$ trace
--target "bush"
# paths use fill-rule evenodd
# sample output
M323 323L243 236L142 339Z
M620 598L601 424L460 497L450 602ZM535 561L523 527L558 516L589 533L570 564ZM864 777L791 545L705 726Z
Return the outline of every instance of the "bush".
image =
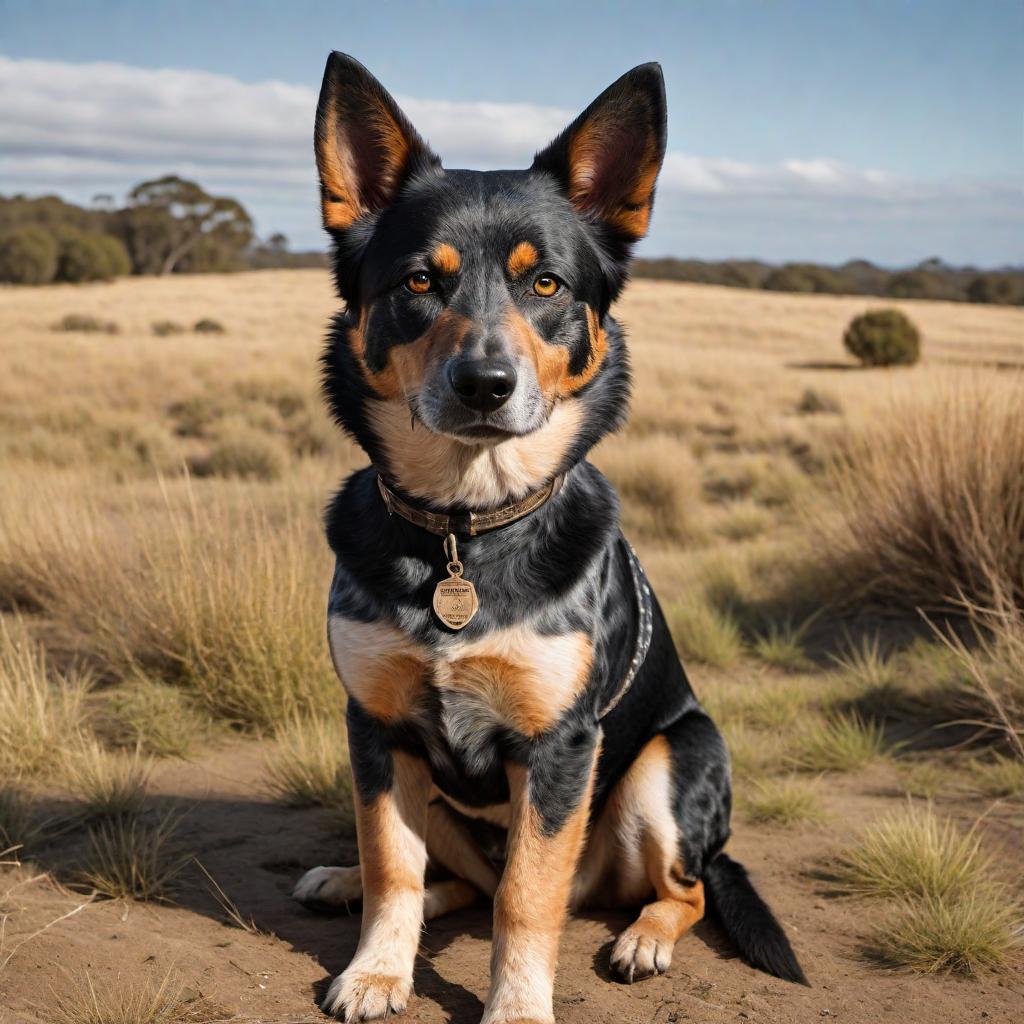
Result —
M0 281L15 284L44 284L52 281L57 269L57 245L53 238L41 228L29 225L13 231L0 240Z
M213 333L220 334L225 333L225 327L218 321L211 318L203 318L196 322L193 327L193 331L197 333Z
M151 323L151 327L153 334L159 337L174 335L183 333L185 329L182 325L174 321L166 320Z
M788 264L770 271L763 283L763 288L767 290L790 292L834 294L841 294L849 289L840 276L830 268L808 264Z
M55 331L68 332L100 333L117 334L121 331L119 325L113 321L102 321L94 316L81 314L67 314L51 328Z
M110 247L104 242L101 236L93 234L70 234L60 242L56 276L58 280L73 283L79 283L112 279L115 271Z
M844 344L847 350L863 364L869 366L911 365L918 361L920 354L920 336L915 326L903 313L895 309L871 310L853 319L844 334Z
M252 478L267 481L280 478L287 466L288 458L286 450L276 438L262 434L237 432L224 437L215 444L204 467L206 474L222 477Z

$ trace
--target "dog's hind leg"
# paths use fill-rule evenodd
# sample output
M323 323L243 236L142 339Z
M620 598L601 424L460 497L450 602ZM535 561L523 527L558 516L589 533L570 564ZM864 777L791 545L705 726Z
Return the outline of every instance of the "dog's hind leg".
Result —
M469 906L476 902L482 894L493 898L498 882L497 873L461 819L438 797L432 802L428 811L426 844L429 859L456 877L451 880L433 882L427 885L424 900L424 918L430 920ZM347 867L320 866L305 872L293 891L293 898L314 910L351 912L352 904L362 900L362 879L359 865Z
M574 897L574 905L635 905L648 900L637 919L618 937L611 953L611 966L621 977L630 982L667 971L678 939L705 915L704 885L700 880L708 840L727 819L728 785L726 750L709 718L696 709L648 742L613 791L594 829Z

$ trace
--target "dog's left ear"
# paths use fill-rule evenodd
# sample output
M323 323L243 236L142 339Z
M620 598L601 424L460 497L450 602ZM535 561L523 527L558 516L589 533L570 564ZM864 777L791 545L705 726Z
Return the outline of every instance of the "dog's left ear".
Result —
M558 180L579 212L600 221L624 242L636 242L648 231L656 181L665 152L667 126L665 88L660 64L648 63L630 70L607 89L533 161L533 169L549 172Z

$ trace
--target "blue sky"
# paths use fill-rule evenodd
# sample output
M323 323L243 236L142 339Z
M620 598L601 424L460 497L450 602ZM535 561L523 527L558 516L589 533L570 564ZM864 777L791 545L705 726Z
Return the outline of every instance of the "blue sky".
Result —
M150 171L179 170L248 203L262 231L284 230L298 247L321 245L310 168L311 105L329 48L345 49L373 69L452 166L526 166L536 147L622 71L645 60L660 59L666 72L670 118L669 156L646 254L839 261L860 255L893 265L931 256L986 265L1024 261L1024 3L1016 1L730 0L665 3L435 3L258 2L102 3L0 0L0 139L0 191L54 191L82 200L99 190L118 193Z

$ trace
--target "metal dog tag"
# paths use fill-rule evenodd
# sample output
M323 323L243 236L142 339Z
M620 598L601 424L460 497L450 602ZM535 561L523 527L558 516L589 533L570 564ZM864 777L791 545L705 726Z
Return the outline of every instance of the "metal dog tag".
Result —
M479 609L479 604L475 588L471 582L461 578L464 570L463 564L458 560L456 541L454 534L449 534L445 541L445 551L449 558L447 566L449 577L439 582L436 587L433 598L433 608L439 619L452 629L460 630L469 623Z

